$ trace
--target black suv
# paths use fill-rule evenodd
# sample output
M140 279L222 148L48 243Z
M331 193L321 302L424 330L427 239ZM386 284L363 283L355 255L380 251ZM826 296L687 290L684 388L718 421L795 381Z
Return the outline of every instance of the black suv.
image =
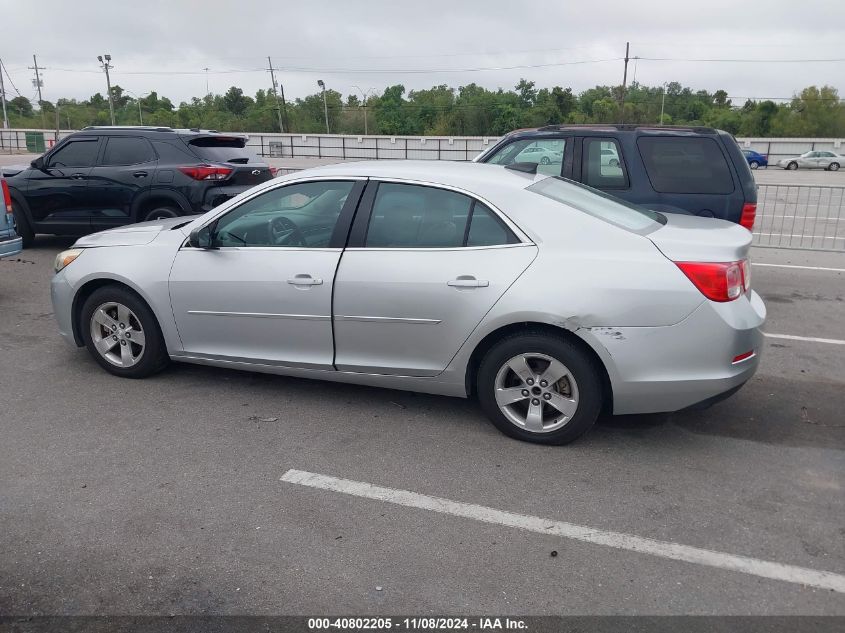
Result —
M537 172L568 178L606 192L625 200L657 211L692 214L723 219L738 223L751 230L756 213L757 187L748 164L734 138L727 132L704 127L616 125L593 124L549 126L536 129L513 131L476 158L476 162L510 165L518 163L532 171L535 164Z
M89 127L68 136L27 168L13 175L6 171L18 233L23 239L24 246L28 246L36 233L79 235L130 223L205 212L255 185L274 177L271 168L244 148L248 137L201 130L180 130L164 127L133 127Z

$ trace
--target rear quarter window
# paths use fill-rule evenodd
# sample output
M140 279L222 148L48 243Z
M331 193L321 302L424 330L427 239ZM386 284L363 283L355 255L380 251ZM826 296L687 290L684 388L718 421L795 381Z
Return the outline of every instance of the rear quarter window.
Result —
M716 194L728 194L734 192L734 184L727 160L716 140L703 137L642 137L636 142L650 181L655 191L662 193Z

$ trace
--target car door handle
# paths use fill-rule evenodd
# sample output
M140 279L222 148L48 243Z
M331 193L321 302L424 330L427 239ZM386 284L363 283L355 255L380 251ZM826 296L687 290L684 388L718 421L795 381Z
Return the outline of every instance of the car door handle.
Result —
M463 275L447 282L448 286L460 288L465 288L488 287L490 282L487 280L479 280L472 276L468 275Z
M71 178L77 180L81 180L85 178L85 174L80 173L76 173L71 175Z
M292 285L299 286L310 286L321 285L323 284L323 280L319 278L313 278L307 274L300 274L292 278L287 280L287 283Z
M148 173L147 171L137 171L132 174L136 178L140 178L145 177L149 174Z

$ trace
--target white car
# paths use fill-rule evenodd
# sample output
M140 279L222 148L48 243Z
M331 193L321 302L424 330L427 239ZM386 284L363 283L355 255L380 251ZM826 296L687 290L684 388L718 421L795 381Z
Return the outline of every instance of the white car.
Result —
M554 163L562 163L563 157L563 152L552 150L544 147L543 146L530 146L521 151L516 157L514 162L526 162L547 165Z
M837 171L845 162L845 156L839 155L830 151L809 151L799 156L782 159L777 162L778 166L787 170L797 170L798 168L815 169L823 169L831 171Z

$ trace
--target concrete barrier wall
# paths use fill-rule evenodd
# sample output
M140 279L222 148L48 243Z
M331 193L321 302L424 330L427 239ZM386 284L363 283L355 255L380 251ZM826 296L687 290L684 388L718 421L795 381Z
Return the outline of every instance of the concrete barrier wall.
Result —
M334 158L343 160L378 159L470 160L496 142L498 137L399 136L254 133L249 135L248 146L260 156L283 158ZM788 156L795 156L810 150L823 150L845 153L845 139L817 138L748 138L740 137L736 140L743 147L768 155L771 163ZM0 130L0 153L40 153L42 147L47 150L74 130Z

